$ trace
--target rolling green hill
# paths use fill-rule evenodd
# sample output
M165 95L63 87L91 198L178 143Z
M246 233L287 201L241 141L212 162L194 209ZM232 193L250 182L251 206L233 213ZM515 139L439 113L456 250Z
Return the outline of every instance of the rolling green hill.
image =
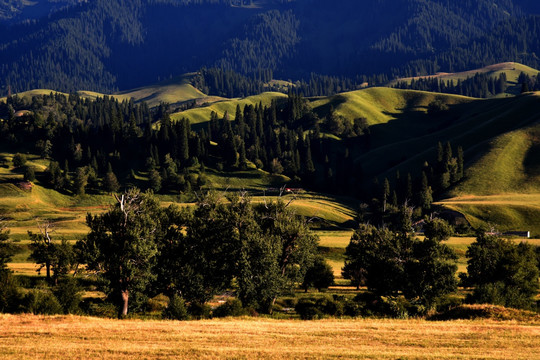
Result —
M456 85L459 80L463 81L468 78L472 77L476 74L486 74L493 78L497 78L504 73L507 79L508 85L509 86L504 94L498 94L499 97L519 94L521 89L521 84L518 84L519 74L524 73L529 76L534 76L538 75L539 71L526 65L514 62L505 62L484 67L468 71L451 73L446 73L442 72L436 74L418 77L412 77L396 79L388 83L388 86L393 86L399 82L405 82L409 85L412 80L417 80L423 78L436 78L445 82L449 81Z
M251 96L241 99L225 99L213 102L210 105L192 109L172 114L170 119L175 120L183 118L189 119L192 124L196 124L209 121L212 112L217 113L218 117L222 118L226 111L229 115L229 118L233 120L237 104L243 109L245 105L258 105L260 102L263 106L267 106L274 100L286 100L287 95L275 92L266 92L259 95Z
M181 103L186 101L200 99L199 101L211 102L223 99L216 97L209 97L192 86L189 81L192 74L187 74L172 80L162 82L152 85L111 94L106 94L90 91L80 90L76 93L83 98L87 98L91 100L108 95L120 101L132 99L135 103L146 102L150 108L157 106L162 102L172 104ZM36 89L16 94L20 97L29 98L39 95L54 93L67 94L49 89ZM0 101L5 101L5 96Z

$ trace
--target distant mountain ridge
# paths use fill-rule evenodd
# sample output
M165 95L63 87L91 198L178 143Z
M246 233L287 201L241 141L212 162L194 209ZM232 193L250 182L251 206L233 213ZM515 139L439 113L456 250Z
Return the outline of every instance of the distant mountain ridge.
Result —
M516 61L539 68L540 38L540 7L535 1L521 0L469 0L457 2L445 0L381 0L363 3L353 0L342 0L336 3L325 0L267 1L209 0L96 0L76 4L47 16L37 16L31 21L11 25L0 21L0 61L1 95L5 95L9 84L15 92L38 88L52 88L68 92L82 89L101 92L110 92L142 86L202 68L215 66L254 76L261 70L272 70L276 78L296 80L309 77L311 73L347 77L380 74L384 77L423 75L440 71L455 72L505 61ZM0 8L6 18L17 18L14 14L32 6L22 6L23 2L2 0ZM74 4L76 0L57 3ZM42 5L52 1L37 1Z

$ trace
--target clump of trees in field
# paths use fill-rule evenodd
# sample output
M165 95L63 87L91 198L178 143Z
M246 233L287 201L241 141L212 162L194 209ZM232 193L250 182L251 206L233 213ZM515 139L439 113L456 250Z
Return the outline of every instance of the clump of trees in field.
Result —
M420 240L412 235L410 222L404 221L406 216L396 223L381 227L370 225L361 225L354 233L345 253L346 259L342 272L344 278L349 279L353 285L366 287L368 291L355 299L359 305L359 312L365 314L391 314L396 316L424 314L443 308L454 302L448 297L457 290L458 282L456 253L444 243L453 233L452 227L442 219L427 219L424 224L425 240ZM525 309L536 309L535 297L539 289L540 248L524 243L517 244L479 230L476 241L468 248L466 255L468 259L467 273L459 273L460 285L473 291L465 298L466 302L483 304L487 303Z
M298 216L282 201L253 205L247 196L240 194L231 195L226 200L214 194L209 194L201 198L193 209L171 206L162 210L151 193L130 190L118 199L118 203L104 214L88 215L87 223L91 230L86 238L78 242L76 246L82 263L87 264L87 269L97 275L110 299L118 306L120 315L125 316L132 301L162 293L175 300L171 303L175 306L184 301L194 308L201 308L215 295L232 288L243 305L259 312L270 313L274 302L279 295L302 282L307 271L314 262L318 239L309 229L305 220Z

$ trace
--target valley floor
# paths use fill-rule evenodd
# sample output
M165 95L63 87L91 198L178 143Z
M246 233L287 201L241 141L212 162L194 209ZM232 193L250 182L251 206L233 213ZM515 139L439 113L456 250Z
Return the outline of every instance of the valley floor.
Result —
M522 323L514 321L495 321L491 320L431 322L423 320L378 320L374 319L306 321L259 319L232 319L178 322L172 321L115 320L70 316L0 315L0 359L68 359L99 358L104 359L153 358L203 359L226 358L242 358L303 359L308 358L423 359L540 359L540 325L536 323Z

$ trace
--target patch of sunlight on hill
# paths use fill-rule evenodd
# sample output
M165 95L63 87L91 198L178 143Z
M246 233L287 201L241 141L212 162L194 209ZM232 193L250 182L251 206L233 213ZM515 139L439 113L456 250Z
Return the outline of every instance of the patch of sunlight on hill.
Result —
M540 124L536 124L529 127L504 134L491 141L487 151L472 164L467 170L465 179L452 193L456 195L468 194L483 195L494 195L508 193L540 193Z
M421 78L437 78L445 82L452 81L455 85L460 80L462 81L473 76L478 73L487 74L493 77L499 77L502 73L506 74L509 89L505 95L514 94L519 94L521 86L518 82L518 77L522 72L530 76L536 76L539 72L538 70L522 64L513 62L507 62L487 66L482 68L462 72L452 73L447 73L443 72L424 76L403 78L394 80L387 84L388 86L392 86L398 82L405 82L410 84L413 79L417 80Z
M478 196L462 196L443 200L437 204L462 213L473 227L477 228L482 226L487 227L495 226L499 231L530 231L533 237L540 237L540 224L537 219L540 219L540 194L506 194L504 195Z
M221 119L227 111L230 119L234 119L237 105L239 105L242 110L245 105L256 105L260 103L264 106L269 106L273 100L283 100L287 98L287 95L275 92L266 92L259 95L251 96L241 99L233 99L215 102L210 105L204 107L196 108L172 114L170 119L177 120L184 118L189 119L192 124L195 124L209 121L212 112L216 112Z
M366 118L369 125L383 124L396 119L406 112L418 112L425 113L429 104L436 99L442 99L443 102L450 105L470 101L470 98L455 95L441 94L419 91L394 89L388 88L370 88L340 94L316 100L310 103L314 110L321 117L325 116L332 107L336 113L349 119L360 118Z

